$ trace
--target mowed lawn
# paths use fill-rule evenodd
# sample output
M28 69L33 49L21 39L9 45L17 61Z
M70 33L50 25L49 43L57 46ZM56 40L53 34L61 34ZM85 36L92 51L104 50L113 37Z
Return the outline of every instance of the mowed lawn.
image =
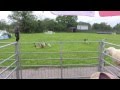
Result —
M20 37L20 60L23 66L24 65L60 65L60 63L63 63L63 65L70 64L91 64L98 63L99 51L99 43L97 42L89 42L90 41L100 41L104 39L109 42L117 44L120 44L119 38L120 40L120 35L105 34L81 33L59 33L51 34L37 33L35 34L21 34ZM6 59L6 58L10 56L12 55L10 54L15 52L15 48L14 46L10 46L2 49L0 49L0 60ZM46 42L46 43L51 45L51 47L46 46L45 48L36 48L34 43L36 42ZM0 40L0 42L14 42L15 40L14 34L13 37L11 39L5 40ZM8 62L10 62L9 64L13 62L12 59L14 59L14 56L13 58L5 63L1 64L4 65L8 64ZM87 39L88 42L87 43L84 42L84 39ZM5 45L5 44L0 43L0 46ZM90 51L93 51L93 53L90 53ZM87 53L84 52L88 51L87 52ZM8 53L9 52L11 53Z

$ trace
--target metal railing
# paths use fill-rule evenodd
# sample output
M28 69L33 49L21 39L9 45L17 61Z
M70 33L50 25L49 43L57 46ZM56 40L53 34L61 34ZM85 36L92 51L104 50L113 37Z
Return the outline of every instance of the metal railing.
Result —
M38 52L32 51L25 51L19 50L19 44L20 44L22 49L23 45L30 45L36 43L40 43L38 42L26 42L20 43L16 42L7 44L8 43L0 42L5 44L7 45L0 46L0 49L11 46L11 45L15 45L14 52L9 51L7 52L0 52L1 56L3 54L12 54L9 57L3 60L4 59L0 59L0 66L1 70L0 73L0 77L5 79L10 78L13 73L15 72L15 77L18 79L27 78L31 78L30 75L35 77L35 71L28 71L26 72L27 69L24 68L28 68L34 67L39 68L38 73L37 71L38 76L42 76L36 78L48 78L50 77L47 72L51 73L49 72L51 71L52 72L55 74L53 76L59 73L59 77L52 77L51 75L51 78L75 78L79 77L80 78L80 75L85 69L82 70L81 67L84 68L82 67L98 66L98 71L103 72L106 70L112 74L116 75L112 70L106 67L105 68L105 63L106 64L114 68L115 70L120 71L119 67L117 67L104 59L106 58L104 57L109 56L110 58L114 58L109 55L106 55L104 52L104 48L105 50L106 45L111 45L119 47L120 45L113 44L102 40L103 41L87 41L90 43L98 43L99 47L100 48L96 51L92 50L94 51L80 50L76 51L65 51L64 44L83 43L87 43L83 41L50 41L46 43L57 44L59 48L56 49L58 49L57 51L55 50L52 51L51 48L49 52L45 51L44 50L40 52L39 50ZM94 60L98 61L97 60L100 62L88 64L74 63L76 64L71 63L65 64L65 59L67 63L69 60L73 60L73 61L77 60L79 61ZM85 53L89 53L89 54L93 53L97 53L97 56L83 57L72 57L71 55L75 55L77 54L82 55L80 54L88 55ZM39 64L39 60L40 61L42 61L42 60L47 62L47 60L55 61L56 59L57 63L57 64L50 62L50 64ZM43 56L42 54L49 55L47 54L58 56L56 57L41 57ZM5 62L9 62L7 61L12 61L12 63L6 66L7 65L4 65ZM29 62L33 61L38 63L34 64L28 64L27 61ZM37 55L40 57L36 58L32 57L31 59L32 55ZM73 74L76 73L79 75L77 76L71 76L69 75ZM63 56L67 54L72 54L68 57L65 57ZM7 75L3 75L6 71L10 71L9 72ZM86 71L83 72L89 74L94 73L92 72L88 73L88 71ZM81 78L89 77L83 75ZM27 57L25 57L21 55L25 55ZM72 67L67 69L66 67ZM8 70L11 68L13 68L12 70ZM67 77L67 73L68 75L70 77ZM28 56L31 56L29 59ZM92 69L89 71L93 71ZM54 68L54 70L51 69ZM43 68L44 70L41 69ZM43 75L41 74L44 73ZM48 71L49 69L50 71ZM5 69L2 69L3 68ZM74 73L71 73L72 72Z
M103 51L105 51L105 47L106 49L109 45L109 47L113 46L116 47L120 47L120 45L115 44L108 42L107 42L103 40L104 41L99 42L101 43L100 46L100 51L99 62L99 66L98 71L103 72L106 70L107 71L110 73L119 77L120 75L120 67L116 65L113 63L112 64L113 59L112 61L113 58L115 61L120 61L120 60L107 54ZM109 60L108 61L104 58L107 57L109 57ZM105 64L106 64L106 65L105 66ZM109 66L111 67L108 67ZM114 69L114 70L113 71L113 69Z
M88 77L91 73L96 71L97 69L97 67L94 67L98 65L98 56L99 51L97 51L98 49L97 45L96 48L96 50L87 51L89 50L85 49L87 50L79 50L81 49L75 50L69 50L69 47L67 51L65 45L65 44L69 45L73 45L74 48L74 45L72 44L79 45L75 48L80 47L81 47L81 44L89 45L95 43L99 44L99 41L90 41L86 42L82 41L48 41L45 43L50 43L54 48L55 44L57 46L57 50L51 49L53 48L47 48L49 49L49 53L46 49L41 49L40 47L38 51L37 48L35 52L35 49L34 51L24 50L22 49L20 54L22 63L22 74L23 78L39 78L37 77L38 75L40 79L41 78L75 78L79 77L83 78ZM24 48L24 45L26 45L27 49L30 45L30 49L32 47L36 48L34 46L33 47L34 43L41 43L39 42L38 42L24 42L20 43L21 48ZM92 60L97 62L95 64L94 62L89 64L89 63L84 64L82 63L74 63L77 59L78 62L82 61L80 62L84 61L83 62L88 60L90 61ZM81 57L82 54L88 55L85 53L91 54L98 53L92 57L92 56L87 57L85 56ZM40 61L47 62L51 61L50 62L50 63L43 64L39 63ZM38 72L33 71L32 72L33 68L31 67L38 68L37 71ZM76 55L77 53L79 57L75 56L73 57L70 55ZM81 69L81 67L85 68L86 67L90 67L86 69ZM73 63L68 63L66 62L70 62L71 59L73 62ZM23 57L27 55L29 57ZM85 74L86 74L86 76L82 75ZM35 65L34 63L35 61L36 63ZM37 76L36 76L35 72L36 74L37 72ZM58 76L55 74L59 74ZM47 55L44 57L42 56ZM31 62L31 64L28 63ZM91 70L87 70L89 69L91 69ZM91 47L94 48L95 48L95 47ZM69 54L68 56L66 55ZM53 63L56 62L58 63ZM93 66L94 68L91 67ZM84 72L83 74L81 73ZM32 75L31 77L29 76ZM34 56L35 55L37 56ZM55 56L52 56L53 55ZM33 65L32 63L33 62ZM30 70L32 71L29 71ZM54 76L56 77L53 77Z
M13 76L11 75L15 72L16 72L16 76L13 77L19 79L20 79L19 72L19 66L20 68L19 63L19 49L18 42L9 43L8 45L8 41L7 43L4 43L5 45L0 46L0 50L2 50L4 48L9 47L13 45L15 45L14 51L15 49L14 53L8 53L13 55L11 55L7 58L5 59L1 59L0 64L0 78L3 79L7 79ZM4 50L0 53L1 54L5 53L4 52ZM2 43L3 44L3 42L0 42L0 44ZM12 63L9 62L12 61ZM7 73L7 74L4 73L8 72Z

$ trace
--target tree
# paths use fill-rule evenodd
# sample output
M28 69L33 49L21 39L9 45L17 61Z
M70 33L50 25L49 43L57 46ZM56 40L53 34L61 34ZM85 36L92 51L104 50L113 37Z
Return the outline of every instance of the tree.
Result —
M58 16L56 19L56 20L45 18L47 19L41 20L36 20L38 19L34 16L36 15L33 15L32 11L12 11L12 14L7 17L11 20L12 20L12 24L11 25L15 27L16 25L16 24L20 26L20 31L24 33L28 33L41 32L49 30L54 31L68 31L66 30L70 27L76 27L77 25L77 16Z
M107 23L101 22L103 23L97 24L98 23L93 24L92 29L104 31L102 30L106 31L105 30L109 31L113 29L112 28L111 26L106 24Z
M12 23L15 23L15 26L17 23L20 27L21 32L27 33L34 32L35 26L34 28L35 24L35 21L36 19L32 12L33 11L12 11L12 14L7 17L14 22Z
M65 29L67 29L66 25L64 25L61 23L56 23L55 28L54 26L54 31L59 32L66 32L67 30Z
M57 23L63 25L65 29L66 28L67 30L67 28L72 27L76 27L77 25L77 18L78 20L77 16L58 16L56 19Z
M45 29L48 30L55 31L55 26L56 28L57 22L55 20L46 18L45 20L44 18L43 24L44 22Z
M98 23L94 23L92 26L92 29L96 30L100 29L100 27Z
M120 30L120 23L116 25L113 27L113 29L118 30Z
M8 29L8 25L9 26L3 18L1 21L0 19L0 28L1 30L5 30Z

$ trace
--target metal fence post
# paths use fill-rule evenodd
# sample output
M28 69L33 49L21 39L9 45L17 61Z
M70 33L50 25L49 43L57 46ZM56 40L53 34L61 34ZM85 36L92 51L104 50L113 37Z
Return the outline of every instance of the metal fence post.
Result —
M62 62L63 58L62 53L63 55L62 50L62 45L63 45L61 41L60 43L60 62L61 74L61 80L63 77L63 60Z
M15 46L15 50L16 56L15 54L16 65L17 69L16 67L16 78L19 79L20 79L20 73L19 72L20 66L19 62L20 64L19 59L19 49L18 42L16 42Z
M99 61L98 70L99 72L103 72L104 62L104 56L105 56L103 52L104 52L105 44L103 39L100 43L100 47L99 50L100 54L99 55Z

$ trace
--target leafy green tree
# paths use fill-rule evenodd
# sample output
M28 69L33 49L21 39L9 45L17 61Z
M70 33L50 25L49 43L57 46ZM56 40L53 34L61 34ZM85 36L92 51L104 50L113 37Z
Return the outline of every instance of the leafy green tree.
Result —
M76 27L77 25L77 18L78 20L77 16L58 16L56 19L57 23L61 25L63 25L64 29L67 29L71 27Z
M34 16L32 11L12 11L12 14L7 17L12 20L14 22L15 26L16 24L20 26L21 33L22 32L27 33L34 32L35 26L34 28L35 24L35 20L36 20L35 16Z
M1 30L5 30L8 29L8 25L9 26L5 20L3 19L1 20L0 21L0 28Z
M104 30L108 31L112 30L112 27L111 26L106 24L106 23L103 22L99 24L98 23L94 23L92 27L92 29L104 31L106 31Z
M120 30L120 23L116 25L113 27L113 29L118 30Z

